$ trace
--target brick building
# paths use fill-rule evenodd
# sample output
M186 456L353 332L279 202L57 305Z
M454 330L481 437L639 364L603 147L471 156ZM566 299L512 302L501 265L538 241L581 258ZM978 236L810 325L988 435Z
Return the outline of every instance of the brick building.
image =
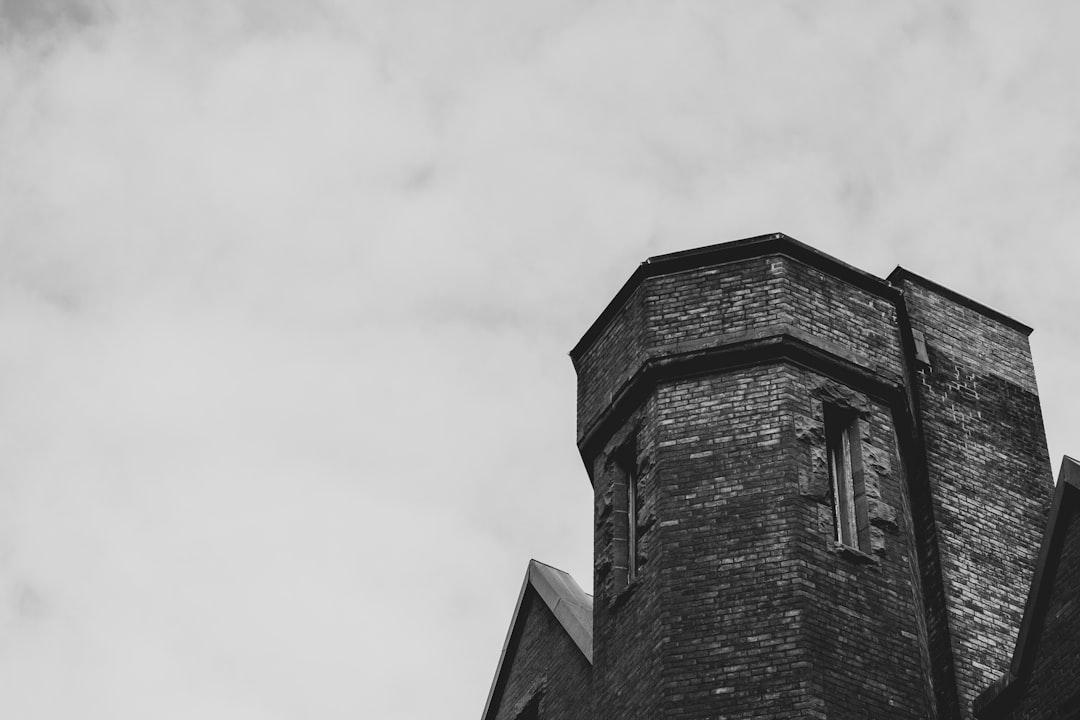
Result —
M1080 714L1080 663L1076 633L1080 617L1080 474L1066 461L1044 540L1054 487L1025 325L900 267L881 280L778 233L649 259L642 263L570 353L578 374L578 446L594 489L594 599L585 594L568 574L531 561L483 714L484 720L799 718L858 719L971 718L977 706L981 717L1066 717L1072 703Z

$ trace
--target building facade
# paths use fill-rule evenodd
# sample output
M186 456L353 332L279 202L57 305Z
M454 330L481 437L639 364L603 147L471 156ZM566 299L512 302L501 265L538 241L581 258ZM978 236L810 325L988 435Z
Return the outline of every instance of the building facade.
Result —
M799 718L857 719L972 718L976 704L1006 713L993 688L1010 685L1005 700L1032 684L1009 672L1022 622L1026 605L1054 488L1028 340L1031 328L900 267L882 280L779 233L650 259L642 263L570 353L578 375L578 446L594 490L594 598L561 571L531 562L484 713L485 720L599 718L640 719Z

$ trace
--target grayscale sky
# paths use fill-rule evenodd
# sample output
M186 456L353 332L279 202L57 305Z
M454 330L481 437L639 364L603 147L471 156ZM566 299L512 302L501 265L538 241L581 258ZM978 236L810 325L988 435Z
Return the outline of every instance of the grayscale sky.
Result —
M1055 471L1063 452L1080 453L1080 420L1067 411L1077 394L1080 202L1079 4L1067 0L880 3L682 0L0 0L0 717L24 720L253 720L479 718L529 557L563 568L590 587L592 498L574 443L574 373L566 353L642 258L660 253L780 230L881 277L899 263L1036 327L1033 343Z

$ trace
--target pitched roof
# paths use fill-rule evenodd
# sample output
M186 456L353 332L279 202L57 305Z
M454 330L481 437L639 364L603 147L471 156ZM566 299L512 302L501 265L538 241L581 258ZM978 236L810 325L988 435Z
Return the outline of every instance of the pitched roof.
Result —
M493 703L505 682L504 671L508 670L508 661L513 655L523 627L525 618L522 608L527 591L531 588L544 602L588 662L592 665L592 597L584 592L570 574L535 560L530 560L518 598L509 630L500 657L482 717L486 720L493 715L498 705Z
M1046 529L1043 538L1033 579L1009 670L997 681L978 696L974 702L974 710L977 717L994 717L999 708L995 707L1007 699L1030 672L1034 662L1040 621L1045 615L1051 592L1054 578L1057 573L1064 537L1068 528L1065 520L1071 507L1080 507L1080 462L1065 455L1060 469Z

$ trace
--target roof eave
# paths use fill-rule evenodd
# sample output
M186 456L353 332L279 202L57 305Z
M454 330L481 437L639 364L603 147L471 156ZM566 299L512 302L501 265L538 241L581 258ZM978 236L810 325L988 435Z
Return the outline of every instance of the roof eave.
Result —
M905 280L921 286L958 304L975 311L1027 336L1033 332L1033 328L1001 312L926 278L903 267L898 265L886 278L889 283L897 284Z

